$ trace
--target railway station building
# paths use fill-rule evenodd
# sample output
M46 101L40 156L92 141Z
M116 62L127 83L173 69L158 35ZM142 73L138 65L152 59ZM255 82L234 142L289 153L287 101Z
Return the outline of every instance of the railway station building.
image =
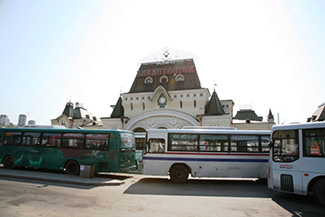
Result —
M144 132L148 129L156 129L181 128L185 126L202 126L227 127L231 126L233 114L233 108L234 102L230 99L224 100L220 100L215 89L211 94L209 89L202 87L200 81L196 68L194 58L189 57L190 55L184 53L176 50L164 49L152 55L150 60L142 62L139 69L135 75L135 78L129 92L121 94L116 103L110 116L101 118L103 126L103 128L114 128L131 130L137 132Z

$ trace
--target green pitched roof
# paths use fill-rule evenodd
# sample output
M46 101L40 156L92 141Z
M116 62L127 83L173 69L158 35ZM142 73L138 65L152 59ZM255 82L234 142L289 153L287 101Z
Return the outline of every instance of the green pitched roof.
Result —
M205 109L205 114L203 115L224 115L225 113L223 109L223 107L215 91L214 91L211 97L209 102L206 104Z
M263 119L263 117L259 116L258 117L254 110L248 109L244 109L239 111L238 111L235 117L234 118L234 119L243 120L248 120L246 119L257 121L262 121Z
M124 108L122 104L122 97L119 97L119 98L112 112L110 117L113 118L119 118L124 116Z

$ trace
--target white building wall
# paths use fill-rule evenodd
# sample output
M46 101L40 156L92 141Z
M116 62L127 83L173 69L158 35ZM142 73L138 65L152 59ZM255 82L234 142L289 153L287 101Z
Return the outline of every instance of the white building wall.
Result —
M204 113L204 108L206 103L209 99L210 95L209 91L206 89L197 89L199 90L179 91L171 91L167 92L162 90L154 93L143 93L129 94L131 93L122 94L123 101L122 104L124 108L125 116L131 119L136 116L140 115L144 112L155 110L159 111L160 107L158 103L158 99L162 93L167 98L167 103L164 107L164 109L172 109L184 112L189 114L193 116L197 116ZM196 102L194 107L194 99ZM182 106L180 105L182 101Z

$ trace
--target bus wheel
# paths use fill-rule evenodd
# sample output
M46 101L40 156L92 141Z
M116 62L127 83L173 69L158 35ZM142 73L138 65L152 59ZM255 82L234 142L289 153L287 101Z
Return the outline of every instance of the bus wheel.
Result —
M319 203L323 206L325 206L325 179L323 178L321 179L320 179L315 183L314 190L313 189L314 196Z
M71 175L78 175L80 171L80 167L78 162L74 160L69 160L66 165L66 172Z
M171 181L175 182L176 183L183 183L187 181L189 173L189 169L184 165L178 164L179 165L174 165L170 170L170 175Z
M4 168L6 168L10 169L14 168L14 160L12 156L10 155L8 155L4 157L3 162Z

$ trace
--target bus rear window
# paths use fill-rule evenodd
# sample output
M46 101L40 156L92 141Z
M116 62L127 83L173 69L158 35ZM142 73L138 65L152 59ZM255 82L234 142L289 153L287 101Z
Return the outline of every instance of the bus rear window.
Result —
M275 131L273 134L273 160L279 162L291 162L297 160L299 157L298 133L298 131L296 130L278 130L280 131Z
M125 148L132 148L135 143L135 138L133 134L129 133L121 133L121 141L122 145L121 143L122 146L120 147Z

